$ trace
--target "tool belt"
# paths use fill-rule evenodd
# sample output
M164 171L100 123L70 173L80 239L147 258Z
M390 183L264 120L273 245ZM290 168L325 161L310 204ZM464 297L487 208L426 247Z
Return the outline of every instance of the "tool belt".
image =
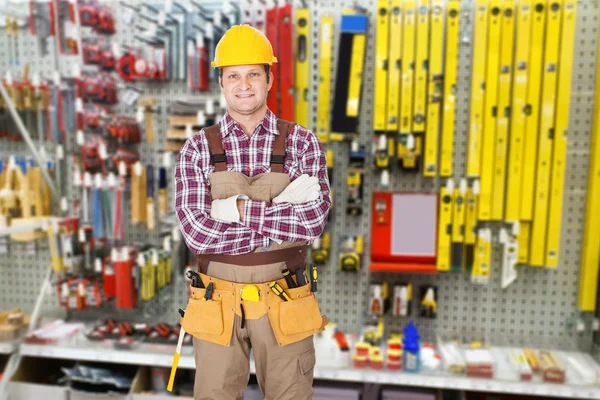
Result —
M290 300L284 300L268 286L271 282L249 284L232 282L215 278L199 272L204 288L191 287L191 295L185 313L180 322L185 331L198 339L204 340L224 346L230 346L233 329L236 314L248 320L258 319L267 314L275 337L279 346L295 343L323 330L328 323L327 317L320 314L318 302L310 287L310 283L296 288L288 288L285 279L280 279L276 281L285 291ZM242 291L246 285L255 285L259 290L258 301L242 300ZM211 282L213 286L213 293L211 299L205 299L207 288Z
M210 261L228 264L247 266L255 266L271 264L285 261L287 268L293 273L300 268L305 268L306 258L306 246L296 246L277 250L261 252L256 252L239 255L207 254L202 254L195 256L198 263L198 271L206 275Z

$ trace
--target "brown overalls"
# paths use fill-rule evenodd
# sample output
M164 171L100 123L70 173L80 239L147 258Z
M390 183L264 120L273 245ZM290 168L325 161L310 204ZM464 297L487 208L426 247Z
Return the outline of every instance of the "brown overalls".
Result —
M289 400L312 399L313 368L315 363L313 335L323 330L328 321L320 313L317 300L309 285L289 289L281 272L286 267L293 273L297 268L305 268L306 246L300 243L285 242L278 244L274 243L267 248L258 248L252 253L234 256L222 255L198 255L200 276L206 288L211 281L215 287L211 301L204 301L205 289L191 288L191 295L182 324L186 332L194 336L194 349L196 365L196 376L194 394L196 400L214 399L218 400L241 399L249 379L249 354L252 347L254 355L257 379L266 399ZM269 202L283 191L290 182L289 176L283 172L286 152L287 135L295 124L278 120L279 135L275 138L270 172L251 177L238 172L227 171L227 164L221 141L219 125L204 128L215 170L210 176L212 200L223 199L242 193L254 200ZM241 300L241 291L246 284L256 284L260 291L259 302ZM276 280L291 299L285 302L269 288L268 284Z

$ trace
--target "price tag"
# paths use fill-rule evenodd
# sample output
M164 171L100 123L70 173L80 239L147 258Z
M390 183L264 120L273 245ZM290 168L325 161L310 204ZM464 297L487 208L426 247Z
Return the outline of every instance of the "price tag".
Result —
M94 263L94 269L96 273L101 273L102 271L102 263L100 258L95 258Z
M155 250L153 250L152 253L152 262L154 266L158 265L159 261L159 256L157 251Z
M92 185L92 178L90 173L89 172L85 172L84 175L84 184L86 188L90 188Z
M172 251L171 250L171 236L166 236L163 240L163 249L168 252Z
M78 238L80 243L84 243L86 242L86 238L85 231L83 228L80 228L78 234Z
M125 162L123 161L122 160L119 164L119 175L123 177L126 176L127 172L127 167Z
M62 160L64 157L64 150L63 146L59 144L56 148L56 156L58 160Z
M197 121L198 125L203 126L207 125L206 124L206 117L204 112L200 110L197 113Z
M61 210L66 213L68 210L68 202L66 197L62 197L61 200Z
M134 168L134 172L136 175L137 176L142 176L142 166L140 162L139 161L135 163Z
M137 107L136 116L136 121L141 124L142 123L144 122L144 114L145 110L144 107L140 106Z
M141 253L137 255L137 260L136 260L139 267L144 267L145 263L145 258L143 254Z
M13 81L11 72L9 71L7 71L5 75L5 78L7 86L9 86L13 85Z
M113 189L116 185L116 177L114 173L112 171L108 176L108 184L109 188Z
M176 227L173 227L172 232L173 242L178 243L181 241L181 234L178 226L174 226Z
M163 165L165 168L169 168L171 165L171 154L170 152L167 152L163 153Z
M103 142L101 142L99 146L99 155L101 159L106 160L108 157L106 146L107 145Z
M191 138L193 136L193 132L192 127L191 125L186 125L185 132L186 138Z
M102 187L103 179L102 181L102 176L100 173L96 173L94 177L95 181L95 186L97 189L101 189Z

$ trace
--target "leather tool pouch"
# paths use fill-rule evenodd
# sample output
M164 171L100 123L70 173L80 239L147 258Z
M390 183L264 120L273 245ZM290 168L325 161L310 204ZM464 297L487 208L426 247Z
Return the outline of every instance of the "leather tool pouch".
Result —
M310 284L297 288L285 289L291 300L285 301L271 291L267 299L268 309L268 315L273 332L279 345L283 346L300 341L310 336L323 330L328 322L327 316L321 316L317 299L310 290Z
M181 320L181 324L185 331L196 338L224 346L229 346L233 330L235 311L235 293L232 291L220 290L214 290L212 300L206 301L202 300L207 290L198 288L193 288L184 316Z

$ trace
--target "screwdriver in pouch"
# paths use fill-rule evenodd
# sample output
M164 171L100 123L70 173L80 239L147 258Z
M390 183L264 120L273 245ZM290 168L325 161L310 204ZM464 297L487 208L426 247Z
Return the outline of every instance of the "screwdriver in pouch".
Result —
M311 291L313 292L317 292L318 276L317 268L315 264L311 264L309 268L309 276L311 284Z
M291 300L290 298L280 285L276 282L270 282L269 286L273 292L279 296L282 300L287 301Z
M299 286L294 281L289 270L287 269L283 269L282 271L282 275L283 275L286 281L288 288L295 288Z
M306 281L304 273L304 269L297 269L295 273L296 275L296 280L298 284L299 287L302 287L306 285L307 284Z
M204 288L203 282L202 281L197 273L193 271L190 270L186 272L186 277L192 281L192 287L199 288Z

